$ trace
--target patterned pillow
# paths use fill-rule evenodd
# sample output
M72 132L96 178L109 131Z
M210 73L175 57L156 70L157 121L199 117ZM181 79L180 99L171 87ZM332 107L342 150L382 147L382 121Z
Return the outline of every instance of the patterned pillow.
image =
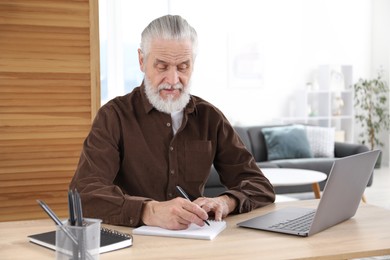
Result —
M314 157L334 157L335 135L335 128L331 127L310 126L306 126L306 132L309 143Z

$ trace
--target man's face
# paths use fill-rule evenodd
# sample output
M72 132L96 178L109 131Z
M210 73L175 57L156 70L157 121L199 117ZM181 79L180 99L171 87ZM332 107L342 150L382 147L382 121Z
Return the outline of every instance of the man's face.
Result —
M183 89L188 87L193 70L192 43L188 40L179 41L175 40L167 40L157 39L152 41L147 59L139 49L139 61L141 70L145 73L145 77L156 91L163 84L167 86L158 90L159 96L162 100L168 100L175 101L182 95ZM180 86L181 83L182 87L174 88L175 85Z

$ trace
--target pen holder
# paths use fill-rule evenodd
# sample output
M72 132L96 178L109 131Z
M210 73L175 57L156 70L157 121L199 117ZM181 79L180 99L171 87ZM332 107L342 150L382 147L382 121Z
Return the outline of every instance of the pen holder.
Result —
M64 222L64 226L57 226L56 233L56 260L67 260L71 259L76 260L98 260L99 258L100 239L101 219L84 219L84 226L73 226L69 225L68 221Z

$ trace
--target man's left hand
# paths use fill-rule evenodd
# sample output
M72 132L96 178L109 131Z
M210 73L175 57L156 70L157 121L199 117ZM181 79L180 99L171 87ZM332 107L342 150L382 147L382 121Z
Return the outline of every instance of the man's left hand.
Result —
M203 197L198 198L194 201L193 202L198 205L208 213L214 213L214 216L215 220L220 221L236 208L237 204L236 200L233 198L226 195L221 195L223 196L213 198Z

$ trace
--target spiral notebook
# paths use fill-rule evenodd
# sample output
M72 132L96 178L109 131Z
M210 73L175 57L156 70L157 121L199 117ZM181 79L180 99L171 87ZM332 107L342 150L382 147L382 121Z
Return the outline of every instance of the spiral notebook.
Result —
M99 252L100 254L120 249L132 246L133 240L131 235L114 230L103 227L101 227L100 247ZM28 236L30 242L34 243L39 245L50 249L55 250L56 231L51 231L44 233L36 234Z
M226 221L210 221L209 219L210 226L206 225L202 227L195 224L191 224L188 229L182 230L170 230L152 226L142 226L133 230L132 234L139 235L162 236L168 237L191 238L196 239L211 240L213 239L226 228Z

